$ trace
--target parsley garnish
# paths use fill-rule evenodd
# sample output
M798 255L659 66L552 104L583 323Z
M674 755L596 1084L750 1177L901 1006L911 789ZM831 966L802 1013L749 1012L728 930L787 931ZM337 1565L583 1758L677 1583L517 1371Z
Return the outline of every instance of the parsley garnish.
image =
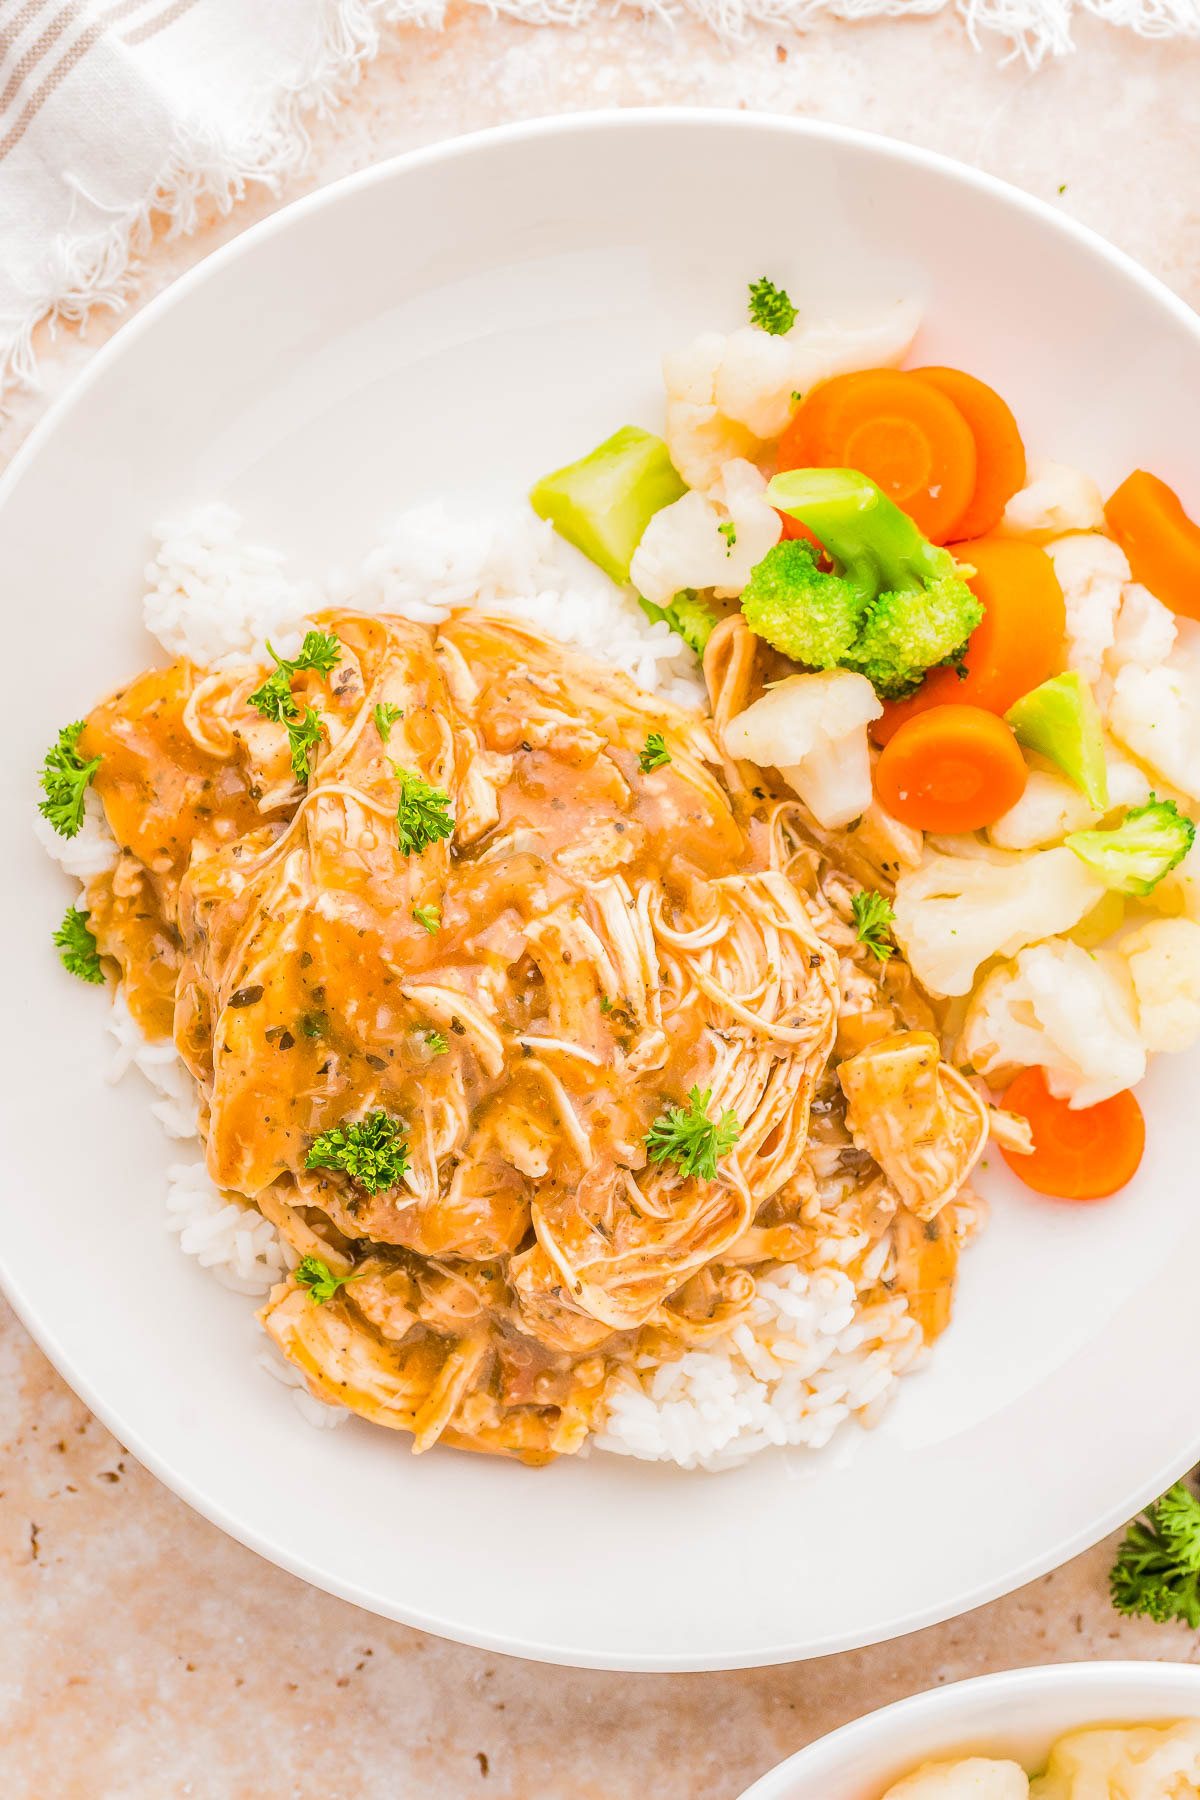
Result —
M735 522L731 520L720 524L717 528L718 532L727 542L726 556L730 556L737 539Z
M327 1032L327 1015L321 1011L311 1011L305 1013L301 1019L301 1029L305 1038L316 1039L321 1037Z
M308 1289L314 1301L323 1304L334 1297L339 1287L356 1278L353 1274L346 1276L335 1276L325 1261L314 1255L306 1255L292 1273L297 1284Z
M405 855L421 851L437 841L451 836L456 823L450 811L450 799L446 793L429 785L419 775L393 764L392 768L400 787L396 817L398 846Z
M641 772L648 773L671 763L672 759L666 748L665 736L661 733L650 733L646 739L644 747L638 756L638 765Z
M610 1014L614 1010L612 1002L607 993L600 996L599 1004L602 1014Z
M388 744L392 725L404 716L404 709L391 703L381 702L376 704L373 714L375 725L380 738L384 744Z
M689 1093L687 1107L670 1106L654 1122L644 1141L650 1160L658 1163L673 1161L685 1175L697 1175L706 1180L715 1180L718 1159L732 1149L740 1137L740 1128L735 1112L726 1109L719 1121L709 1120L706 1110L712 1098L712 1088L702 1091L693 1086Z
M40 781L44 797L39 803L38 810L51 824L56 832L68 838L76 836L83 824L86 791L101 761L99 757L86 761L78 755L77 745L86 723L81 719L60 730L56 742L46 754L40 774Z
M449 1048L448 1040L440 1030L433 1029L425 1033L425 1042L432 1055L440 1055L446 1053Z
M89 927L87 912L73 907L67 909L60 927L53 935L53 943L59 948L61 960L68 972L91 984L103 984L104 976L96 946L96 940Z
M383 1109L372 1112L364 1119L335 1127L318 1135L309 1150L305 1165L307 1169L324 1168L341 1170L370 1195L397 1186L410 1166L407 1137L401 1124Z
M873 890L861 890L853 896L851 905L858 939L882 964L891 958L895 948L887 937L895 917L892 903L883 895Z
M1200 1502L1185 1484L1177 1483L1128 1527L1110 1574L1110 1592L1114 1607L1123 1614L1141 1614L1160 1624L1176 1618L1195 1630L1200 1627Z
M441 910L437 905L418 906L414 905L411 910L411 917L430 935L436 934L440 928L441 920Z
M778 288L767 278L763 276L759 281L749 284L749 311L751 322L772 335L782 335L790 331L798 315L785 290Z
M258 689L249 696L249 704L264 717L284 725L288 735L293 774L299 784L307 783L311 773L311 755L322 734L319 716L312 707L306 707L302 715L291 691L291 680L297 672L312 670L326 677L341 659L341 647L335 635L309 630L295 659L280 658L268 641L266 647L277 666Z

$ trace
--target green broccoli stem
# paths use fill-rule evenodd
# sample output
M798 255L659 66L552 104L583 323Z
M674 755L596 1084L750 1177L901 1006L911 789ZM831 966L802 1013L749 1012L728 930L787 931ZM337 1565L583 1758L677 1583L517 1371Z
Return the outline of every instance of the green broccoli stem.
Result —
M805 468L786 471L773 478L765 495L770 504L806 525L818 538L863 606L870 605L881 591L902 592L922 588L955 569L949 554L928 542L911 519L865 476L850 469Z

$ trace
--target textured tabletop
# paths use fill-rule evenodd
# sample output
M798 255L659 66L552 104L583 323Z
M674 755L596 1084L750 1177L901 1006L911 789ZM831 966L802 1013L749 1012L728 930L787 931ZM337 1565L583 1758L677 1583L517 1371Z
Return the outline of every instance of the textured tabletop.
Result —
M71 1394L0 1302L0 1581L0 1736L5 1800L463 1800L732 1800L752 1778L815 1736L868 1709L930 1685L1015 1664L1086 1657L1193 1658L1200 1640L1186 1630L1118 1620L1106 1602L1107 1545L993 1606L890 1645L769 1671L664 1677L603 1675L529 1665L433 1640L310 1589L222 1536L149 1477ZM729 49L701 30L619 19L574 32L457 15L444 33L399 35L339 116L315 128L312 170L284 199L399 150L508 119L594 106L685 102L825 118L916 141L1008 178L1095 227L1200 306L1200 47L1148 43L1095 26L1080 27L1078 55L1037 72L971 52L953 15L926 21L820 25L784 42L765 32ZM87 335L41 333L46 391L16 400L0 435L5 458L114 325L98 316ZM143 299L278 203L258 194L184 243L159 238L137 285Z

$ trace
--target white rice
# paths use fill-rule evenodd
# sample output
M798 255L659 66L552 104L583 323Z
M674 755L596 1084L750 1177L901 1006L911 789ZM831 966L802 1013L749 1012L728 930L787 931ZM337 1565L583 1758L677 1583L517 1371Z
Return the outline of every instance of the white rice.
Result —
M366 559L357 580L300 581L290 574L282 554L242 543L238 516L215 503L155 529L158 551L147 571L144 622L166 651L215 667L263 656L267 636L282 654L293 654L307 617L329 603L438 623L455 607L471 603L510 616L627 672L639 686L687 706L704 696L696 657L663 623L650 624L634 601L589 567L570 568L551 527L523 509L489 519L428 504L402 514ZM873 1424L899 1376L922 1358L921 1334L901 1298L866 1307L843 1269L782 1267L759 1279L749 1317L713 1347L623 1375L611 1385L603 1427L591 1441L596 1449L693 1468L724 1469L774 1445L823 1448L844 1422ZM165 1223L184 1251L234 1291L260 1297L294 1265L295 1255L266 1218L216 1190L199 1158L169 1168ZM150 1108L171 1138L198 1140L198 1093L171 1041L146 1041L118 988L109 1023L117 1047L108 1074L115 1081L136 1066L159 1096ZM74 840L61 839L38 817L38 839L67 873L83 881L114 866L118 851L95 795L89 792L84 827ZM322 1427L342 1422L348 1411L314 1399L297 1369L266 1347L259 1365L289 1388L304 1419Z

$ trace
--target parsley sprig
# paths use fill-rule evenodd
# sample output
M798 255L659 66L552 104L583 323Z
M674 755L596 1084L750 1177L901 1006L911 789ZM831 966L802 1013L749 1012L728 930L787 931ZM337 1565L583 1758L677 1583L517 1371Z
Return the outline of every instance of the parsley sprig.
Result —
M436 1056L444 1054L449 1050L448 1038L439 1030L431 1029L424 1034L426 1045L432 1055Z
M790 331L796 320L798 313L785 290L777 287L767 277L749 284L749 311L751 322L772 335L782 335Z
M674 1162L685 1175L711 1180L716 1178L718 1159L730 1151L740 1138L740 1128L735 1112L727 1109L716 1122L708 1117L707 1110L712 1098L711 1088L702 1091L694 1085L688 1093L688 1106L670 1105L654 1122L644 1141L650 1160L657 1163Z
M341 659L341 649L338 639L332 634L308 631L296 659L280 658L268 641L266 647L277 666L259 688L249 696L249 704L264 717L284 725L288 736L293 773L297 783L306 784L310 776L312 751L320 740L321 730L320 717L312 707L306 707L302 714L291 691L292 677L299 672L312 670L326 678Z
M46 754L40 774L43 797L37 809L61 836L72 838L80 831L84 819L86 791L101 761L99 756L86 761L79 755L77 745L87 723L81 719L60 730L57 739Z
M392 703L378 702L373 710L373 717L379 737L385 745L389 742L392 725L404 716L404 709Z
M886 963L895 951L888 935L895 918L893 905L884 895L872 890L861 890L853 896L851 906L858 939L880 963Z
M425 782L422 777L393 763L391 767L399 785L396 819L398 846L406 856L424 850L427 846L452 835L455 825L448 794Z
M402 1124L381 1108L360 1120L341 1124L318 1135L309 1150L305 1166L309 1169L325 1168L342 1171L370 1195L396 1187L410 1167L408 1140Z
M322 1305L333 1298L339 1287L355 1279L355 1275L339 1276L335 1275L324 1260L314 1255L306 1255L292 1273L297 1284L308 1289L314 1301Z
M103 984L104 976L97 948L96 940L89 927L87 912L70 906L66 911L61 925L53 936L53 942L60 952L61 961L68 972L91 984Z
M648 773L671 763L672 759L667 749L664 733L653 732L647 735L643 749L638 756L638 765L641 772Z
M411 909L411 918L430 935L434 935L439 931L441 923L441 909L433 904L424 906L414 905Z
M1114 1607L1123 1614L1141 1614L1160 1624L1176 1618L1194 1629L1200 1628L1200 1501L1182 1481L1173 1486L1128 1527L1110 1574L1110 1592Z

